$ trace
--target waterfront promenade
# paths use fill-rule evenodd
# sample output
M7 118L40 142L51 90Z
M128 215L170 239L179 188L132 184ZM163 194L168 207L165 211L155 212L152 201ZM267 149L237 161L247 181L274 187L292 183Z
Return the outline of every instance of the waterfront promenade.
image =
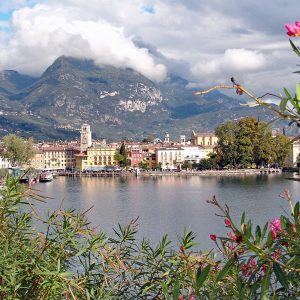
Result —
M219 170L208 170L198 171L194 170L168 171L140 171L137 175L135 171L127 171L123 170L113 171L97 171L83 172L79 171L71 172L66 171L59 174L60 176L77 177L107 177L128 176L148 176L146 177L155 176L221 176L244 175L272 174L280 174L282 173L281 169L267 168L262 168L260 169L241 169Z

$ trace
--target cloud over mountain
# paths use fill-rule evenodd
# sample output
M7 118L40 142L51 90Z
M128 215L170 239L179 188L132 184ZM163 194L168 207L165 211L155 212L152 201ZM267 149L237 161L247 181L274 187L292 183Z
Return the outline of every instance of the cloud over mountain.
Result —
M282 85L294 90L294 74L297 59L292 52L284 28L284 23L292 23L299 19L298 7L300 0L291 0L287 2L262 0L258 2L227 0L121 0L0 0L0 69L8 68L36 75L41 72L60 55L67 55L92 58L97 64L110 64L118 67L131 68L154 80L164 79L168 71L177 73L200 87L228 82L230 76L236 76L256 94L261 94L267 91L277 93L282 91ZM12 15L11 19L6 17ZM138 46L136 41L140 41Z
M63 55L72 56L80 58L92 58L96 64L112 65L116 67L131 68L139 72L153 80L162 80L166 74L166 69L164 65L155 63L147 48L140 48L136 47L133 41L133 37L126 35L122 27L115 26L104 20L90 20L82 18L80 10L63 6L41 5L37 5L32 8L25 7L14 12L12 20L12 26L13 34L7 45L1 47L0 52L2 59L0 63L0 69L8 68L17 69L22 72L30 74L39 74L54 60L59 56Z

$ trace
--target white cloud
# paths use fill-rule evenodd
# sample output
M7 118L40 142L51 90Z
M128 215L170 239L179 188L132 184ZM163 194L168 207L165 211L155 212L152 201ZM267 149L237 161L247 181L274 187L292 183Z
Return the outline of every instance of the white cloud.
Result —
M210 75L221 76L225 74L232 73L249 72L256 71L260 69L266 65L266 60L263 54L256 51L249 50L243 49L227 49L224 54L224 55L218 58L214 58L208 61L200 62L191 68L194 75Z
M270 4L268 0L253 2L230 0L183 0L48 0L0 0L0 7L11 5L18 9L14 15L9 40L7 32L0 39L0 69L9 67L21 71L35 73L40 72L45 68L59 55L87 56L99 63L108 63L117 66L130 67L152 78L161 79L165 74L167 65L169 70L185 77L192 82L197 82L203 86L210 86L216 83L226 83L232 75L259 94L263 94L265 88L269 91L277 89L285 82L293 84L294 75L284 71L286 65L292 66L289 70L296 70L297 59L292 53L284 27L284 23L293 23L299 19L299 12L295 9L299 4L299 0L290 0L284 5L279 1ZM152 45L156 53L137 47L133 40L142 40L144 44ZM151 13L145 12L145 7L151 7ZM42 2L45 4L33 6L35 2ZM28 10L21 5L31 7Z
M0 47L0 52L3 58L0 63L0 69L7 68L15 68L22 72L33 74L41 73L54 59L61 55L92 58L98 64L107 64L119 67L130 67L143 74L149 78L155 80L160 80L164 78L166 74L166 68L161 64L156 64L147 49L143 49L136 47L133 41L133 36L126 35L123 28L112 25L104 20L82 20L79 10L62 6L37 5L33 8L23 8L13 13L12 24L13 33L8 45Z

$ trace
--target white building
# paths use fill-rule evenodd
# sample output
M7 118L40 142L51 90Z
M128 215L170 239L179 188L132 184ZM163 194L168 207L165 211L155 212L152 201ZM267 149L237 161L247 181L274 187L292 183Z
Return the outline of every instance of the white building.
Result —
M201 147L193 146L182 146L182 149L183 161L189 161L197 163L199 163L200 160L203 159L209 158L208 154L212 152L212 149L210 148Z
M0 169L4 168L6 169L11 167L11 164L7 159L0 157Z
M83 124L81 128L80 135L81 140L80 141L80 148L81 152L88 150L86 149L92 146L92 139L91 134L90 125L86 124Z
M184 162L183 157L183 149L180 147L167 147L163 148L157 148L155 151L156 160L156 164L162 168L163 169L176 169L178 165L182 164Z
M292 143L292 147L291 156L290 154L289 162L292 166L296 166L298 161L300 161L300 142L299 140Z

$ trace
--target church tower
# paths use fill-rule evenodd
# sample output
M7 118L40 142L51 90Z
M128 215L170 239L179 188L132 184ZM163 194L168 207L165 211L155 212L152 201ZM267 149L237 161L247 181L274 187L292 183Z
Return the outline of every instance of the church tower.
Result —
M81 138L80 143L80 148L81 152L88 150L86 149L92 145L92 141L91 134L90 125L86 124L83 124L81 128L80 137Z

